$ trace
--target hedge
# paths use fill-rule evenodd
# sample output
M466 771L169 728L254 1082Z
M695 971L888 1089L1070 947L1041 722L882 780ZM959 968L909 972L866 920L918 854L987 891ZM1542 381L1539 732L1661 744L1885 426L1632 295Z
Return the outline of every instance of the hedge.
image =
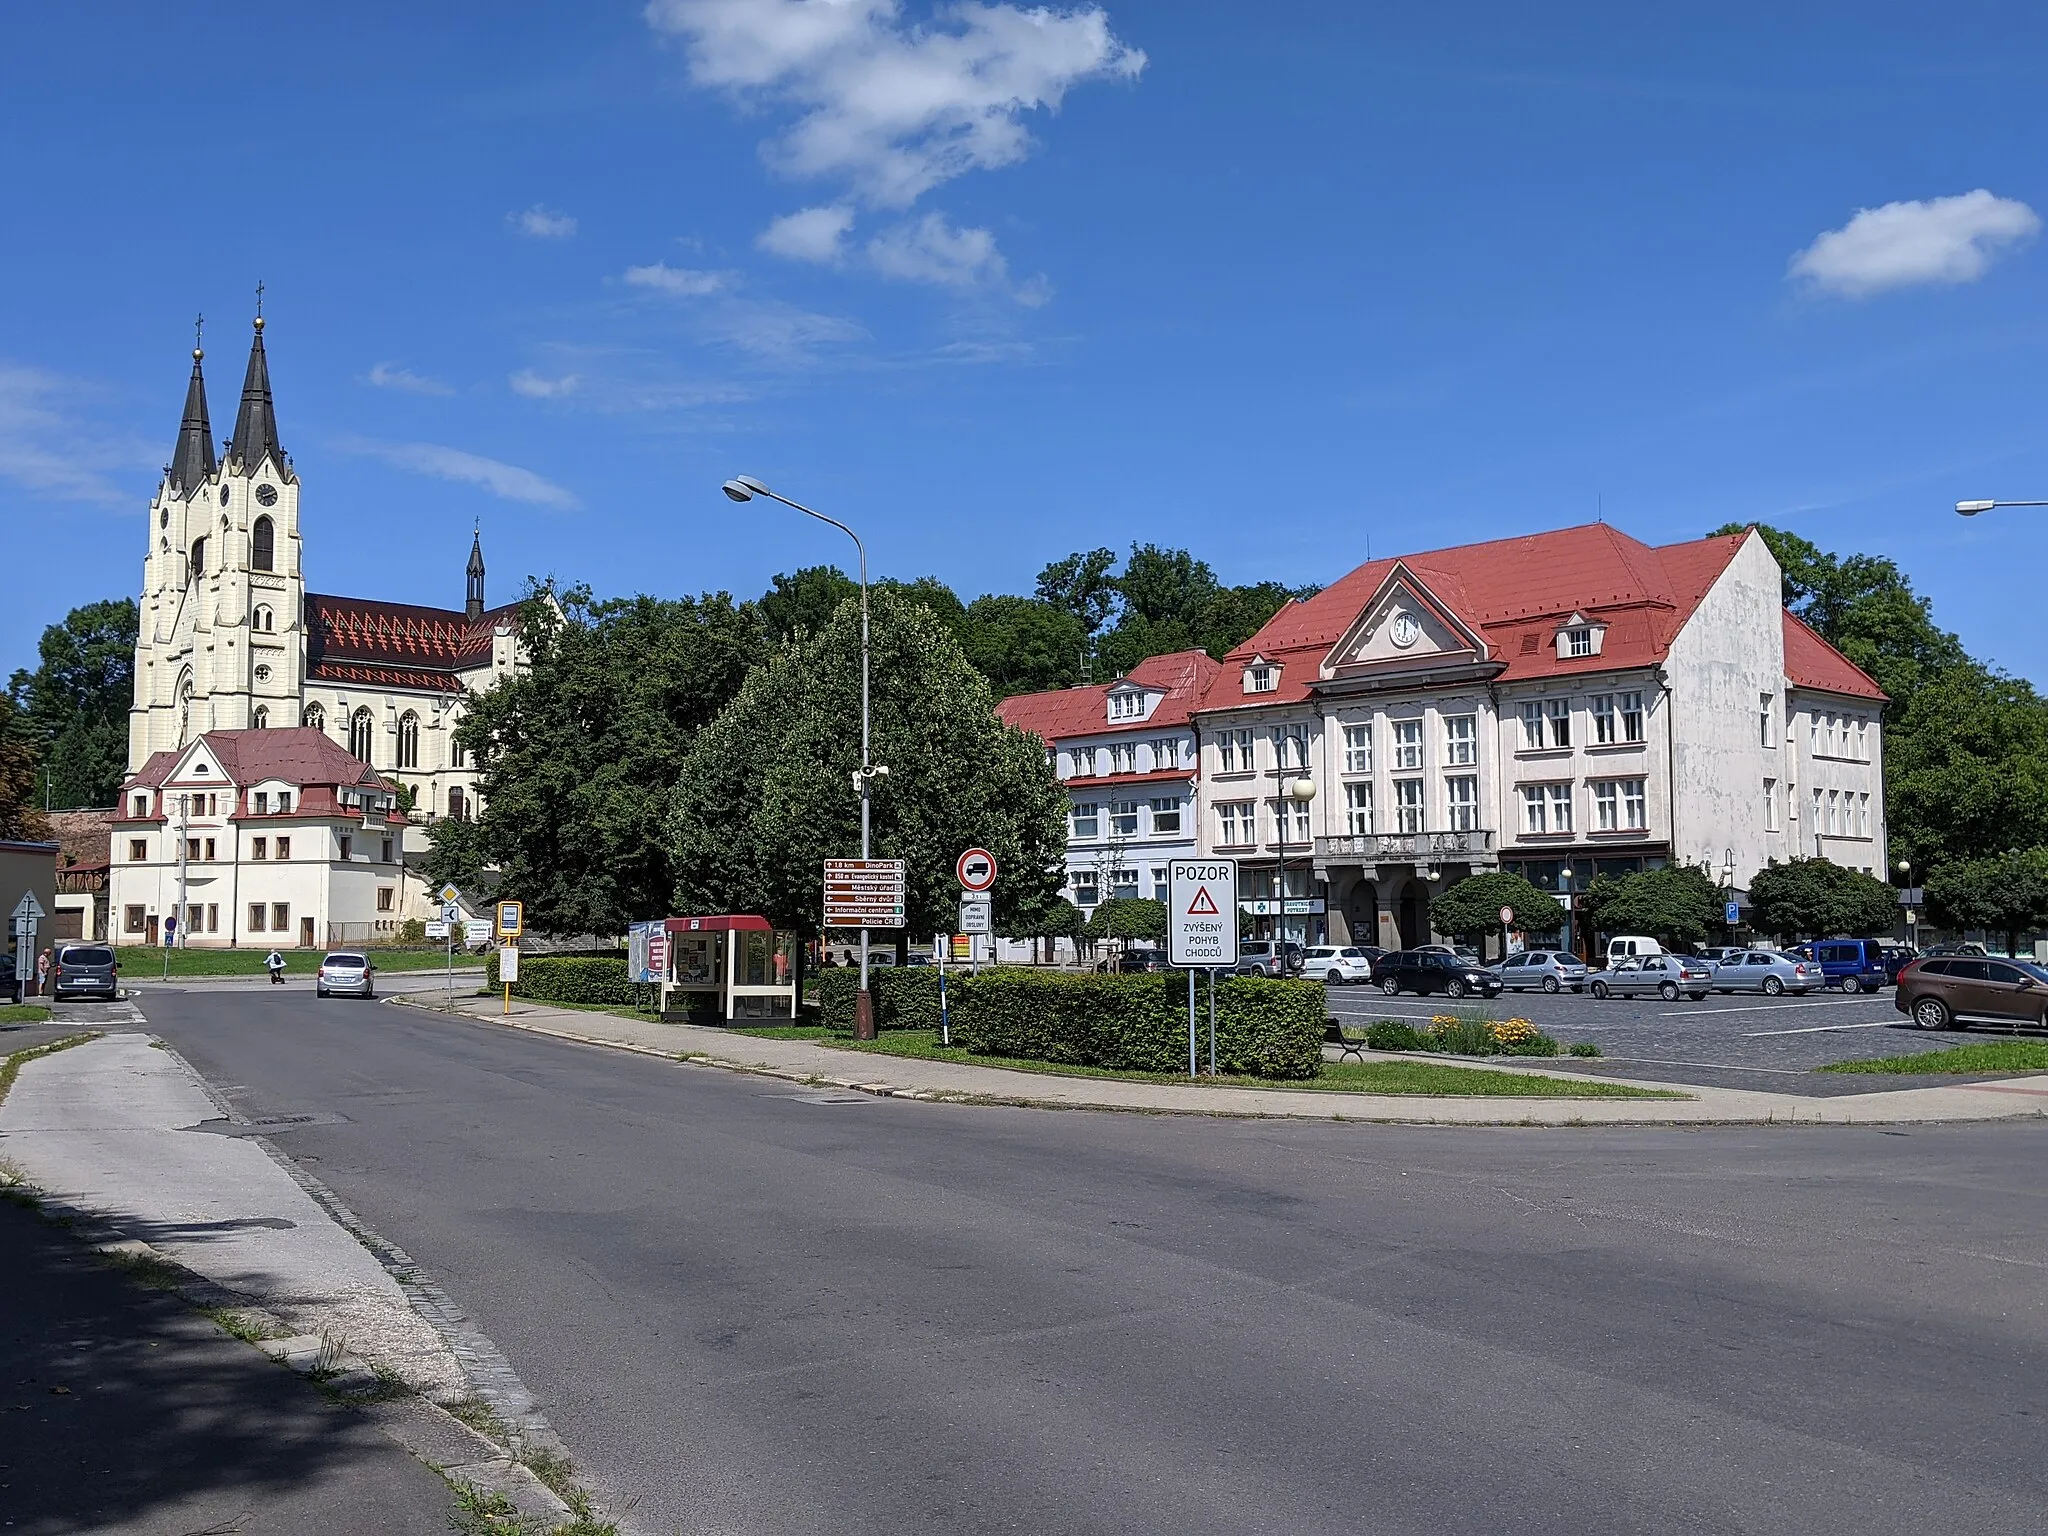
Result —
M643 1000L640 995L652 990L629 983L626 958L623 954L598 957L576 956L529 956L521 959L518 978L512 985L513 995L543 1002L621 1006L631 1006ZM486 969L486 983L493 991L502 986L497 953L490 955Z
M938 1029L940 1022L938 971L935 967L871 967L869 977L875 1003L877 1029ZM859 972L857 966L828 968L818 973L815 996L824 1027L849 1036L854 1030L854 1011ZM957 973L948 977L949 994L957 1001L957 990L966 977Z
M999 968L960 981L952 1008L954 1039L972 1053L1123 1070L1173 1072L1185 1070L1187 1059L1186 982L1178 974L1102 975ZM1320 1074L1326 1009L1323 986L1318 982L1231 976L1216 986L1218 1071L1275 1078L1308 1078ZM1207 989L1197 989L1197 1026L1201 1053L1207 1059Z

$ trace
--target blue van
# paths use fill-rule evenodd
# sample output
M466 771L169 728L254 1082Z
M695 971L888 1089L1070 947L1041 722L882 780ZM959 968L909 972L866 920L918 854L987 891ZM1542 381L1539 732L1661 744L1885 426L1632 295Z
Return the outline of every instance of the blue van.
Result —
M1879 991L1895 979L1887 965L1886 942L1874 939L1825 939L1798 946L1796 951L1819 966L1825 987L1838 987L1850 993Z

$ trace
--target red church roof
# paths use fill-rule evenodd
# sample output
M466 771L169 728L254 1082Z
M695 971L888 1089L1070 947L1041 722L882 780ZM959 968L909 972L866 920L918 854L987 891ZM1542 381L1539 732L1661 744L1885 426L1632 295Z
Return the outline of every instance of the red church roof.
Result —
M517 622L518 604L501 606L472 621L463 611L309 593L305 599L309 680L427 691L460 692L462 685L455 674L488 664L496 626Z

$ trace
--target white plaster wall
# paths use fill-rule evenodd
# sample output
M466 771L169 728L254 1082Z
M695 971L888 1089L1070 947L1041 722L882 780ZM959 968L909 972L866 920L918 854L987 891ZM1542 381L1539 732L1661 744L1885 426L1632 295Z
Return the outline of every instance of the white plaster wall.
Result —
M1494 740L1503 764L1495 810L1504 856L1541 858L1547 850L1591 844L1635 845L1668 839L1670 824L1670 775L1666 741L1666 702L1654 668L1637 668L1512 683L1501 687ZM1644 779L1647 827L1610 832L1596 831L1592 780ZM1641 693L1644 712L1644 739L1639 743L1596 744L1592 701L1596 695ZM1523 785L1571 783L1573 827L1569 835L1524 833ZM1570 747L1531 749L1523 746L1522 706L1527 702L1547 703L1561 698L1570 704ZM1676 723L1683 733L1687 723L1682 715Z

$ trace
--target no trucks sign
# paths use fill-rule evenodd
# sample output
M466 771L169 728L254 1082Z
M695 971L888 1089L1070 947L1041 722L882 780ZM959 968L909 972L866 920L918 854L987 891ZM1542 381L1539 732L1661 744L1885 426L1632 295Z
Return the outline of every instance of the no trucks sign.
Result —
M1232 968L1238 963L1237 861L1229 858L1173 860L1169 866L1168 959L1172 966L1194 968Z

